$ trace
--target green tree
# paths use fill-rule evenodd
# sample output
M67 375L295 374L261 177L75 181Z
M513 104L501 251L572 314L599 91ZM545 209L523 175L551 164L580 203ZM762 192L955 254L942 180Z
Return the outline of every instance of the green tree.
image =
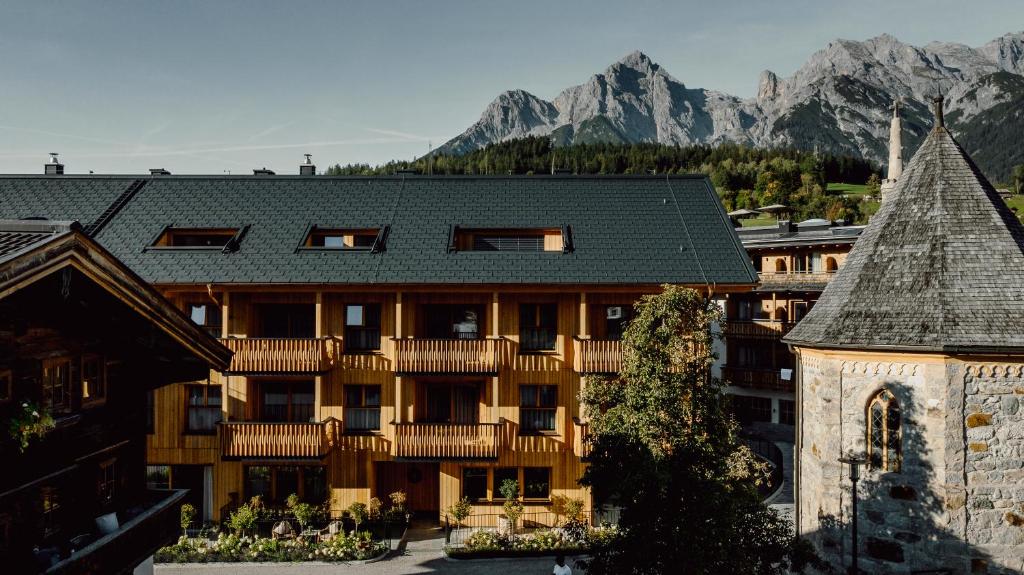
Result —
M1020 164L1015 166L1013 170L1013 178L1015 194L1021 194L1024 190L1024 164Z
M622 574L785 574L795 543L790 524L762 503L755 487L765 471L737 436L737 426L728 411L721 383L709 375L713 361L711 325L722 319L719 307L692 289L665 285L662 293L644 297L636 306L634 317L623 336L623 364L621 376L589 379L582 397L593 434L591 462L581 480L603 499L612 499L622 506L619 536L608 546L596 547L588 567L591 575Z

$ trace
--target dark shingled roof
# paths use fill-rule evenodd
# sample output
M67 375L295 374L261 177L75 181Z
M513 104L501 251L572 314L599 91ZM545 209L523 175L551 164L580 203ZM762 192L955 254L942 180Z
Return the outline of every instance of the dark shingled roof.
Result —
M278 284L295 283L336 284L578 284L753 284L757 277L709 181L705 177L573 176L444 177L415 175L386 177L202 176L0 176L0 217L15 218L31 215L79 219L86 228L100 218L105 222L96 239L147 281L158 283ZM571 227L573 249L569 252L448 252L451 225L469 228ZM362 228L391 225L384 252L296 250L312 223L321 227ZM237 251L146 249L167 225L179 227L249 227Z
M783 339L788 343L809 347L904 350L945 352L998 351L1024 349L1024 228L946 128L938 127L930 133L907 167L894 190L857 241L847 260L808 315Z
M65 221L61 222L25 220L6 220L0 219L0 264L9 261L59 236L70 233L72 229L78 229L78 223Z

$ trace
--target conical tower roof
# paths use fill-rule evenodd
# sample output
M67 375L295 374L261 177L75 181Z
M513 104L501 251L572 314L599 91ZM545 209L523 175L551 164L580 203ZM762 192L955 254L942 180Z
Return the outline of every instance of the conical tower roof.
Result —
M1024 350L1024 228L942 123L940 105L937 123L855 245L846 262L827 287L812 310L786 337L785 342L805 347L908 350L952 353Z

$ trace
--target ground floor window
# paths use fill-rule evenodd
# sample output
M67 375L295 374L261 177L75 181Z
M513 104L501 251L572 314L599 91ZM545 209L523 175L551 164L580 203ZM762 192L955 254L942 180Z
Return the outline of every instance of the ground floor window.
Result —
M323 503L327 498L328 490L327 486L326 469L321 466L246 466L245 471L245 496L247 500L256 496L261 497L265 503L276 505L284 505L289 495L296 494L301 501L314 504Z
M732 397L732 405L735 416L740 423L745 424L756 422L772 422L772 400L768 398L736 395Z
M545 467L498 467L494 468L478 467L464 467L463 471L462 494L473 501L504 501L500 488L507 479L516 482L521 497L527 500L550 500L551 486L551 468Z
M164 465L146 465L146 483L147 489L170 489L170 466Z
M795 425L795 402L788 400L779 400L779 407L780 411L779 418L779 423L787 425Z

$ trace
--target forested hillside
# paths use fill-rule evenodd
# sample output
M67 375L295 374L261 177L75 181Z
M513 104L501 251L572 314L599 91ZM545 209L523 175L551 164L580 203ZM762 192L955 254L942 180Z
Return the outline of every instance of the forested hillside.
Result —
M871 184L867 190L877 198L878 175L876 166L862 159L809 153L790 149L759 149L731 144L716 146L700 145L683 147L659 144L619 144L601 143L554 147L548 137L528 137L494 144L460 155L436 155L412 161L395 161L376 167L365 164L336 165L328 169L327 175L382 175L404 170L447 175L546 174L555 169L577 174L667 174L700 173L710 176L727 210L781 204L791 207L793 219L823 218L842 219L863 223L877 208L877 202L855 195L827 194L826 183Z

